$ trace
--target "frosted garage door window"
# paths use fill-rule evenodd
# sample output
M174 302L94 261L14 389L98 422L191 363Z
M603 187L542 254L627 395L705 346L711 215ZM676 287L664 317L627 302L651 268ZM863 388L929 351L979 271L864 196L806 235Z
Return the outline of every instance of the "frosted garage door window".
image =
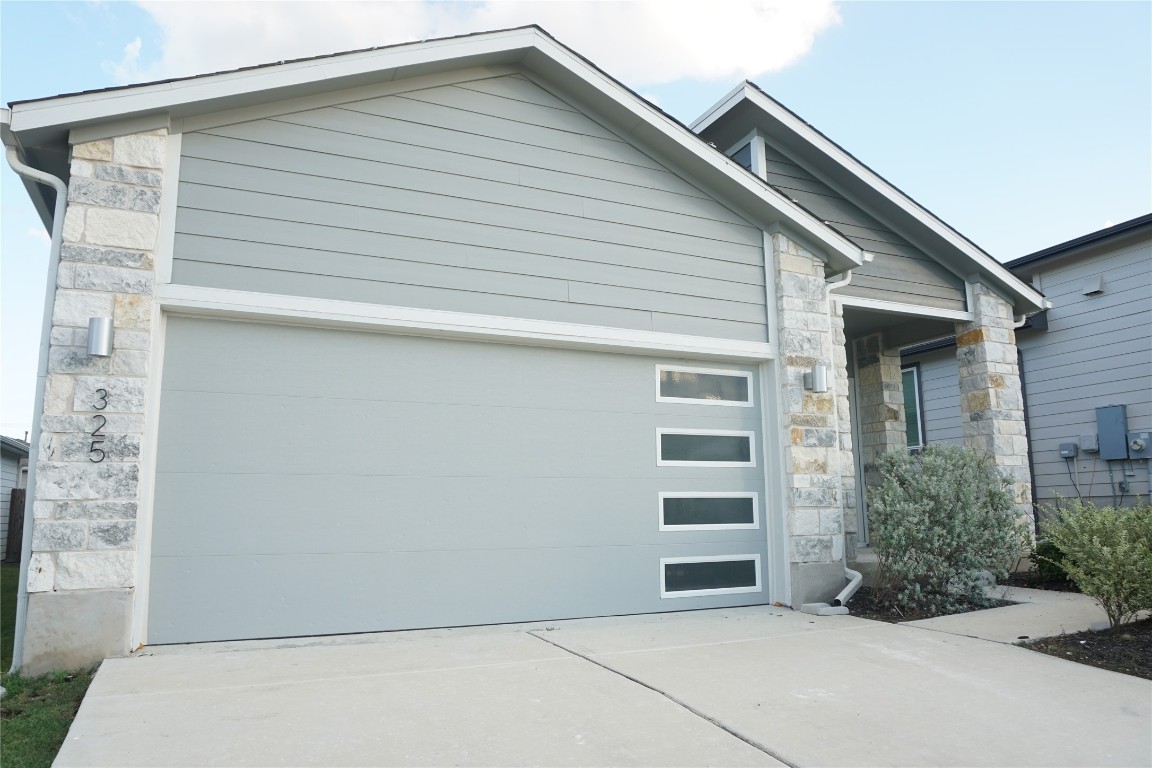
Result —
M757 493L736 492L696 493L676 492L659 493L660 505L660 530L713 530L754 529L758 527Z
M758 555L738 555L688 558L661 558L661 597L666 598L726 594L761 591L760 576L760 560Z
M751 406L751 374L745 372L708 369L676 368L658 367L658 402L676 402L709 405Z
M657 465L662 466L755 466L755 454L753 444L754 433L741 431L683 430L662 429L658 432L658 450Z

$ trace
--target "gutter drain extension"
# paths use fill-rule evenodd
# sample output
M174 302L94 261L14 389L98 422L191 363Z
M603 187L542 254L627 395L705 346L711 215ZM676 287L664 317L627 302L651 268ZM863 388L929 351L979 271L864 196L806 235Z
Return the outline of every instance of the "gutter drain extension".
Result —
M851 613L845 604L858 590L862 584L863 576L860 572L845 567L845 577L851 581L830 603L806 603L801 606L801 612L809 614L822 616L831 615L846 615Z

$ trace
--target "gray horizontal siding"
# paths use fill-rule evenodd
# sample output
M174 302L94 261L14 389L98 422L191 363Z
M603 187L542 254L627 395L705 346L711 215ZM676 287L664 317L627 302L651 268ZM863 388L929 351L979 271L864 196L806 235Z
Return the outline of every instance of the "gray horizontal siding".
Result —
M1127 406L1128 430L1152 430L1152 279L1152 244L1145 243L1098 253L1052 265L1039 265L1040 285L1054 307L1048 312L1049 328L1046 332L1024 333L1017 339L1023 357L1028 396L1030 437L1038 499L1048 505L1059 496L1076 497L1075 477L1081 497L1111 505L1115 498L1110 487L1108 463L1093 455L1082 453L1071 463L1058 455L1060 442L1080 442L1080 435L1097 432L1095 407L1120 404ZM1147 469L1144 462L1134 462L1130 467L1118 462L1112 465L1114 480L1130 483L1126 504L1134 494L1148 494ZM1097 274L1104 278L1104 292L1090 297L1082 294L1084 280Z
M186 284L601 325L765 341L761 232L592 120L524 78L510 76L385 97L190 133L183 140L173 280Z
M960 414L960 398L957 365L954 348L904 360L905 364L914 362L919 364L921 387L921 403L925 442L963 445L963 427Z
M966 310L964 282L933 259L818 179L811 173L772 147L766 147L766 180L779 191L833 227L864 250L874 255L874 261L853 270L853 282L839 291L842 295L899 302L950 310Z

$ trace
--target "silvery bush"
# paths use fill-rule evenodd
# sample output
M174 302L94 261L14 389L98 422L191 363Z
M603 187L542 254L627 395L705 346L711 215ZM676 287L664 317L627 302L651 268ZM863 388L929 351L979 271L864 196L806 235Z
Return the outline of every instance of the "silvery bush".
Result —
M1004 579L1013 562L1031 548L1030 524L1019 517L1011 495L1010 479L1000 473L991 454L963 447L939 444L926 446L920 453L893 452L883 455L875 464L883 484L869 491L869 525L878 560L878 597L904 611L929 613L952 613L990 603L982 588L982 570Z

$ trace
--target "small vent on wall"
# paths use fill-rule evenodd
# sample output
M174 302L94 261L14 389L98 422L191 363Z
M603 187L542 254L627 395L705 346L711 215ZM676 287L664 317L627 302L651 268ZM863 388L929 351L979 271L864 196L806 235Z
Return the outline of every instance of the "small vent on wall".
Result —
M1086 279L1082 288L1082 294L1088 296L1097 295L1103 292L1104 288L1103 278L1100 274Z

